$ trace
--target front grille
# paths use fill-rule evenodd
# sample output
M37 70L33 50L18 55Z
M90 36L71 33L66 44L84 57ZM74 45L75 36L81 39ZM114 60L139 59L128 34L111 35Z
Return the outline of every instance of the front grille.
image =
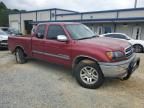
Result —
M132 56L133 52L133 48L134 47L130 46L126 48L125 51L125 56L128 58Z
M2 40L1 43L7 43L7 40Z

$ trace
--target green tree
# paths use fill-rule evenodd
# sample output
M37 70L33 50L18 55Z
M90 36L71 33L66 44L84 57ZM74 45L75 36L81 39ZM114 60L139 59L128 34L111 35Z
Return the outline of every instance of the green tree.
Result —
M7 10L7 9L6 5L2 2L0 2L0 11L3 10Z
M8 13L6 5L2 2L0 2L0 26L8 26Z
M12 9L8 9L5 4L1 1L0 2L0 26L8 26L9 24L8 17L9 13L16 13L21 12L25 12L25 10Z

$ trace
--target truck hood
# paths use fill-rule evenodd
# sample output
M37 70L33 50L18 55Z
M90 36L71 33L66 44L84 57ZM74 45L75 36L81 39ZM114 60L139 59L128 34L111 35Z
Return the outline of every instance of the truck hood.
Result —
M83 45L85 47L91 47L95 49L100 49L108 51L114 51L119 50L123 51L126 47L130 46L130 43L129 43L125 41L111 38L105 37L97 37L99 38L86 39L82 40L81 39L79 43Z
M0 35L0 40L8 40L8 36L6 35Z

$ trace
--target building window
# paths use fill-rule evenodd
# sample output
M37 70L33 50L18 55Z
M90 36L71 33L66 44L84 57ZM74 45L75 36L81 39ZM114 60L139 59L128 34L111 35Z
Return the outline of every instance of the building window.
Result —
M51 17L54 18L55 16L55 14L53 13L51 13Z
M90 16L91 19L93 19L93 16Z
M112 32L112 28L110 27L104 27L104 33L111 33Z

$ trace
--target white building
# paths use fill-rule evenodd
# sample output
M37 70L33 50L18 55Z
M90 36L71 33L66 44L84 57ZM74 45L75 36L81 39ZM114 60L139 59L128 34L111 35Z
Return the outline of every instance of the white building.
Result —
M9 14L9 26L15 28L19 30L24 34L30 33L32 27L32 23L49 22L53 21L72 22L80 22L85 24L89 26L93 31L98 33L99 34L110 32L118 32L125 33L130 36L136 39L143 39L144 41L144 8L123 9L117 10L98 11L88 12L75 12L75 11L60 9L55 8L51 9L39 10L33 11L29 11L21 13Z

